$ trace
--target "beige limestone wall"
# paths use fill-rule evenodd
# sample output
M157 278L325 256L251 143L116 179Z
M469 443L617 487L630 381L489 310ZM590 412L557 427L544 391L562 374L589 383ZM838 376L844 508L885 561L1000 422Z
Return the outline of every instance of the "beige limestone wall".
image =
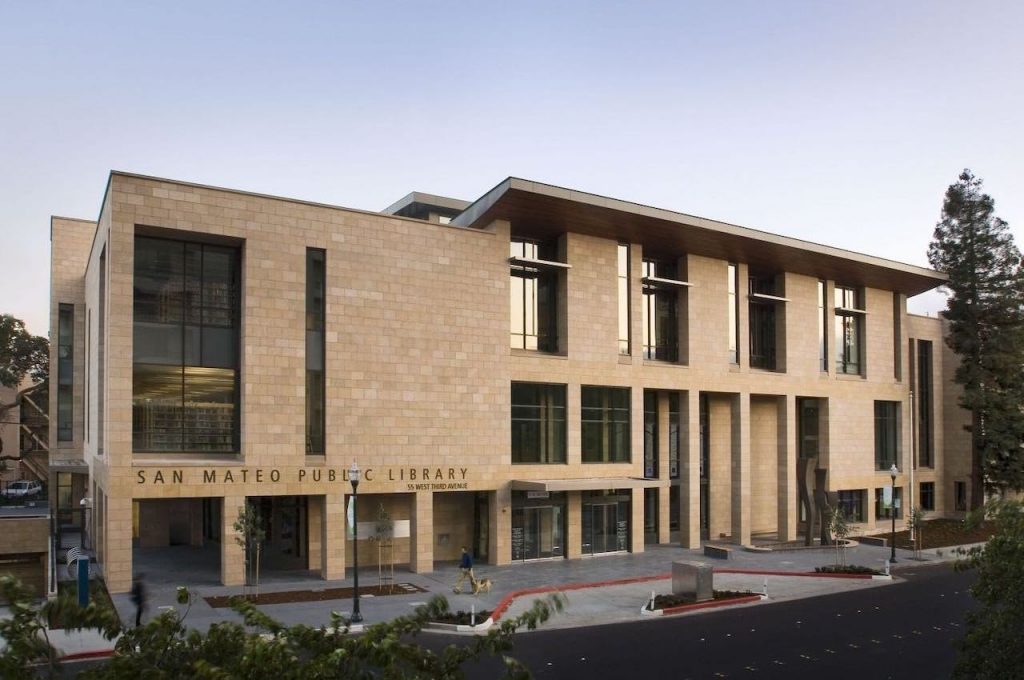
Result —
M755 396L751 398L750 415L751 463L751 490L750 505L752 533L776 533L778 525L778 411L776 399Z

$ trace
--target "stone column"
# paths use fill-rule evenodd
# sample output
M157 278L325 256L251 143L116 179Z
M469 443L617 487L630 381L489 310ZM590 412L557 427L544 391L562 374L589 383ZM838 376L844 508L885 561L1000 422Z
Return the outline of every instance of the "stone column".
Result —
M327 580L339 580L345 578L346 556L347 521L344 502L346 496L342 493L336 493L322 497L320 529L320 538L321 548L320 563L321 577Z
M635 488L631 490L632 499L631 504L631 532L630 530L631 542L630 551L634 553L640 553L644 551L645 542L644 539L644 488Z
M778 541L791 541L796 539L797 515L797 495L796 480L797 476L796 459L796 401L793 395L785 395L777 398L778 432L778 504L777 508L778 518Z
M489 537L489 552L494 565L505 565L511 563L511 531L512 521L511 492L510 485L506 484L489 495L489 513L491 517Z
M234 528L234 524L243 510L246 500L246 496L225 496L222 501L221 559L221 578L222 584L228 586L243 585L245 581L245 550L235 541L238 534Z
M428 573L434 570L434 494L430 491L419 491L412 494L410 549L410 570L414 573Z
M700 410L700 396L698 391L690 389L681 400L681 422L685 439L681 442L679 522L681 547L694 549L700 547Z
M731 404L731 533L733 542L740 545L750 544L751 521L750 516L751 468L750 421L750 393L740 393L732 395Z
M580 491L569 491L567 495L566 539L565 553L567 557L571 559L582 557L582 496Z
M106 545L104 568L105 581L109 591L113 593L121 593L130 591L133 571L132 534L133 529L132 502L131 497L109 496L106 511L106 523L109 533Z

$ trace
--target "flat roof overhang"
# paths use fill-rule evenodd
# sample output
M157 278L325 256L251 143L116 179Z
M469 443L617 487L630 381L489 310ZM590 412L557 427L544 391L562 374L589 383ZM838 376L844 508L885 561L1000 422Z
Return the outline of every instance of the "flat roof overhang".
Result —
M554 238L566 232L580 233L608 239L638 243L657 252L678 255L685 253L743 263L770 271L786 271L843 283L895 291L913 296L940 286L947 280L946 274L926 268L685 214L531 181L510 177L476 201L451 222L457 226L483 228L495 220L509 220L514 232L539 238Z
M518 491L529 491L552 492L648 488L667 487L671 484L670 480L637 478L629 477L611 477L607 478L586 478L535 480L512 480L510 489Z
M82 459L59 459L49 461L49 467L54 470L59 472L82 473L88 474L89 470L88 463Z

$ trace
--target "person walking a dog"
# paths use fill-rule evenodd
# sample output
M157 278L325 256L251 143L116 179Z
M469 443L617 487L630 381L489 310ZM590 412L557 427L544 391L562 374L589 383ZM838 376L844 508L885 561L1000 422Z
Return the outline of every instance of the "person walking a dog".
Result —
M457 594L462 592L462 585L468 577L470 585L475 593L477 588L476 579L473 570L473 561L472 557L465 546L463 546L461 556L459 568L460 572L458 580L452 591Z

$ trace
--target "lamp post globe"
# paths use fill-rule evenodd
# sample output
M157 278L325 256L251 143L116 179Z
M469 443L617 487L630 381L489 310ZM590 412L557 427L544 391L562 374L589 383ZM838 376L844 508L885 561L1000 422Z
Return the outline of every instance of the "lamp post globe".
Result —
M895 485L898 469L895 463L891 467L890 471L892 483L891 487L892 491L891 506L890 510L892 521L892 529L891 550L890 563L896 563L896 530L895 526L896 522L896 502Z
M354 623L362 622L363 618L360 611L359 585L358 566L358 531L357 508L358 487L361 472L356 461L354 461L348 471L349 480L351 484L353 493L352 500L353 551L353 577L354 581L353 598L353 609L350 621Z

